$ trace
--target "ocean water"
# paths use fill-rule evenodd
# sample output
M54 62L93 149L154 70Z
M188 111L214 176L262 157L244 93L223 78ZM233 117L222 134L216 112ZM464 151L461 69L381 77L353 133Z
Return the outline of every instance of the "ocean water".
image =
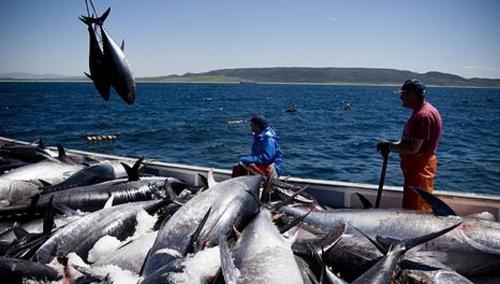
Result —
M112 154L155 159L169 162L230 169L242 156L249 153L252 139L248 123L230 124L232 120L244 120L257 113L265 114L281 138L281 146L284 153L285 175L377 184L383 159L375 150L376 141L383 138L396 140L400 137L403 126L411 111L402 107L395 87L335 86L321 85L213 84L138 84L135 106L128 106L114 93L108 103L101 99L91 84L83 83L0 83L0 135L28 141L42 138L49 146L61 141L65 147ZM500 89L428 88L428 100L440 110L445 128L438 151L438 174L435 181L435 188L440 190L500 194ZM397 155L391 154L385 182L389 185L402 185L402 178ZM117 134L116 142L86 142L83 136L92 134ZM292 104L299 112L292 114L285 112ZM344 108L347 102L353 107L349 111Z

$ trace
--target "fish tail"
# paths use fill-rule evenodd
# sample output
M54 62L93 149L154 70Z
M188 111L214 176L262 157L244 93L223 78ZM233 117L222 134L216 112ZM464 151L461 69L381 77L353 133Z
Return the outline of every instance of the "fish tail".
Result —
M111 8L108 8L100 17L96 18L95 17L83 16L79 17L80 20L87 25L96 24L100 26L102 26L104 23L110 12Z

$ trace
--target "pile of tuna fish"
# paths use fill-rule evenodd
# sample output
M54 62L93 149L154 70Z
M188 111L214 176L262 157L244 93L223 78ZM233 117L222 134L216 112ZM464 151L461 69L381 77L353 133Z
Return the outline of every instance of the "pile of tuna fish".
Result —
M373 209L365 199L366 209L335 209L326 207L300 189L281 181L254 176L233 178L217 183L209 173L204 187L194 187L172 177L148 176L141 173L142 158L131 164L66 155L61 145L56 154L41 145L7 145L0 149L1 164L3 173L0 177L0 275L5 283L32 283L43 282L66 283L370 283L414 282L433 283L493 283L500 280L500 224L483 215L460 217L433 195L420 193L434 209L434 215L396 209Z

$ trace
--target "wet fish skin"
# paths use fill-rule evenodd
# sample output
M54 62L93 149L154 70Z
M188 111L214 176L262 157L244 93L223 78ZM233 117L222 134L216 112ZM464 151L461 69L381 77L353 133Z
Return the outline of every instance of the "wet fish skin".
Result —
M430 241L417 248L421 250L454 251L459 251L464 253L475 252L481 252L491 254L500 254L500 223L474 218L452 216L444 217L418 213L413 211L390 209L338 209L325 211L313 211L306 218L304 222L314 227L325 229L337 227L339 222L346 222L348 226L348 233L358 234L352 227L358 228L372 236L380 235L397 239L406 239L413 236L430 233L452 225L461 220L464 222L456 229L440 237ZM309 212L307 210L291 206L286 206L279 210L290 216L297 217Z
M148 284L161 283L165 284L190 283L212 283L220 269L220 262L219 247L208 248L175 260L157 270L141 281L140 284Z
M62 163L58 161L53 161L45 160L43 161L17 168L7 173L0 176L0 180L4 180L31 181L36 181L43 180L52 184L60 182L66 178L73 173L85 167L78 164L74 165L70 164Z
M172 187L178 193L186 186L182 182L174 178L158 177L144 177L137 181L128 181L128 179L120 179L82 187L77 187L66 190L41 195L37 203L33 206L25 203L18 206L0 208L0 213L8 214L28 212L28 208L32 212L43 212L47 207L52 196L55 205L61 204L74 209L78 209L88 212L93 212L102 208L111 195L114 197L113 205L131 202L165 198L167 195L167 187Z
M132 69L122 50L112 39L101 25L101 34L105 63L110 67L111 85L122 99L128 104L131 105L135 102L135 80L132 73Z
M30 144L28 145L7 145L0 147L0 157L8 158L17 160L28 163L34 163L42 161L46 159L54 160L53 154L42 147L35 145Z
M164 200L155 200L151 201L145 201L119 205L104 209L91 213L80 219L56 231L35 253L34 259L41 263L48 263L54 255L64 256L71 252L77 253L82 259L86 260L88 256L88 252L99 239L106 235L113 236L120 240L124 240L128 236L132 235L136 224L136 215L140 210L144 210L150 213L156 210L165 204Z
M110 165L104 163L100 163L82 169L74 173L66 179L60 183L49 186L47 186L42 189L44 194L58 191L75 187L92 185L107 181L112 180L116 178L114 168Z
M55 281L61 279L62 275L56 270L46 265L29 261L14 258L4 257L0 257L0 276L3 283L16 283L20 279L17 277L21 276L24 278L31 279L44 280Z
M262 209L260 213L256 216L244 230L233 248L234 264L238 272L236 273L229 271L234 268L227 267L224 263L233 261L229 259L221 260L223 266L222 270L227 283L304 283L302 276L292 251L290 243L284 239L272 222L270 212L266 209ZM221 256L227 257L227 251L224 251L225 244L221 244Z
M413 257L405 256L405 259L401 260L399 264L402 270L398 275L397 280L401 283L415 282L422 283L445 283L468 284L473 284L471 281L451 268L432 258L428 257Z
M212 238L203 236L210 236L212 228L216 228L219 223L221 228L225 228L225 222L218 223L219 221L230 204L242 198L251 202L255 202L249 193L256 194L262 180L260 176L250 176L230 179L220 183L196 195L185 204L166 222L162 226L155 242L146 260L142 276L146 277L163 266L176 259L181 258L186 255L190 242L190 238L198 227L209 208L213 208L214 211L210 213L200 235L200 240L209 240ZM217 228L214 232L221 232Z
M26 231L31 234L39 234L43 232L43 228L44 218L37 218L21 224L21 227ZM61 227L78 219L84 215L79 216L77 215L73 216L69 216L59 215L54 218L55 227ZM0 233L0 241L5 241L11 244L16 239L15 235L11 226L11 228Z
M87 77L92 80L96 88L104 100L108 101L110 97L111 80L110 71L110 67L107 63L100 45L97 39L93 25L102 25L106 19L110 12L110 8L108 8L101 17L97 18L85 17L83 16L79 19L88 27L89 37L89 66L90 74L85 73Z
M152 246L156 238L158 231L154 231L143 236L121 247L108 256L103 256L92 265L95 266L100 266L112 264L118 266L123 269L131 271L137 274L139 274L146 257L149 250Z
M41 186L40 180L46 181L50 183L57 183L62 181L69 175L83 168L83 165L71 165L57 161L44 160L43 161L17 168L7 173L0 176L0 199L8 203L1 207L9 206L13 204L18 204L24 202L29 202L28 199L38 193L38 187Z

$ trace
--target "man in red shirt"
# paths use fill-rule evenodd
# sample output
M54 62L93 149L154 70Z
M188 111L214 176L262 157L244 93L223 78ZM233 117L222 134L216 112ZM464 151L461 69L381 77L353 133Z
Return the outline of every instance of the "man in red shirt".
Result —
M405 124L401 140L397 142L382 141L377 144L377 148L384 156L391 152L399 153L401 161L401 167L404 178L404 189L402 207L407 209L420 210L428 212L431 210L419 196L409 189L411 187L419 188L428 192L433 192L433 180L436 174L437 168L437 160L435 155L440 139L442 127L442 121L438 110L425 100L425 86L417 80L406 80L400 90L400 97L404 107L412 109L414 111Z

